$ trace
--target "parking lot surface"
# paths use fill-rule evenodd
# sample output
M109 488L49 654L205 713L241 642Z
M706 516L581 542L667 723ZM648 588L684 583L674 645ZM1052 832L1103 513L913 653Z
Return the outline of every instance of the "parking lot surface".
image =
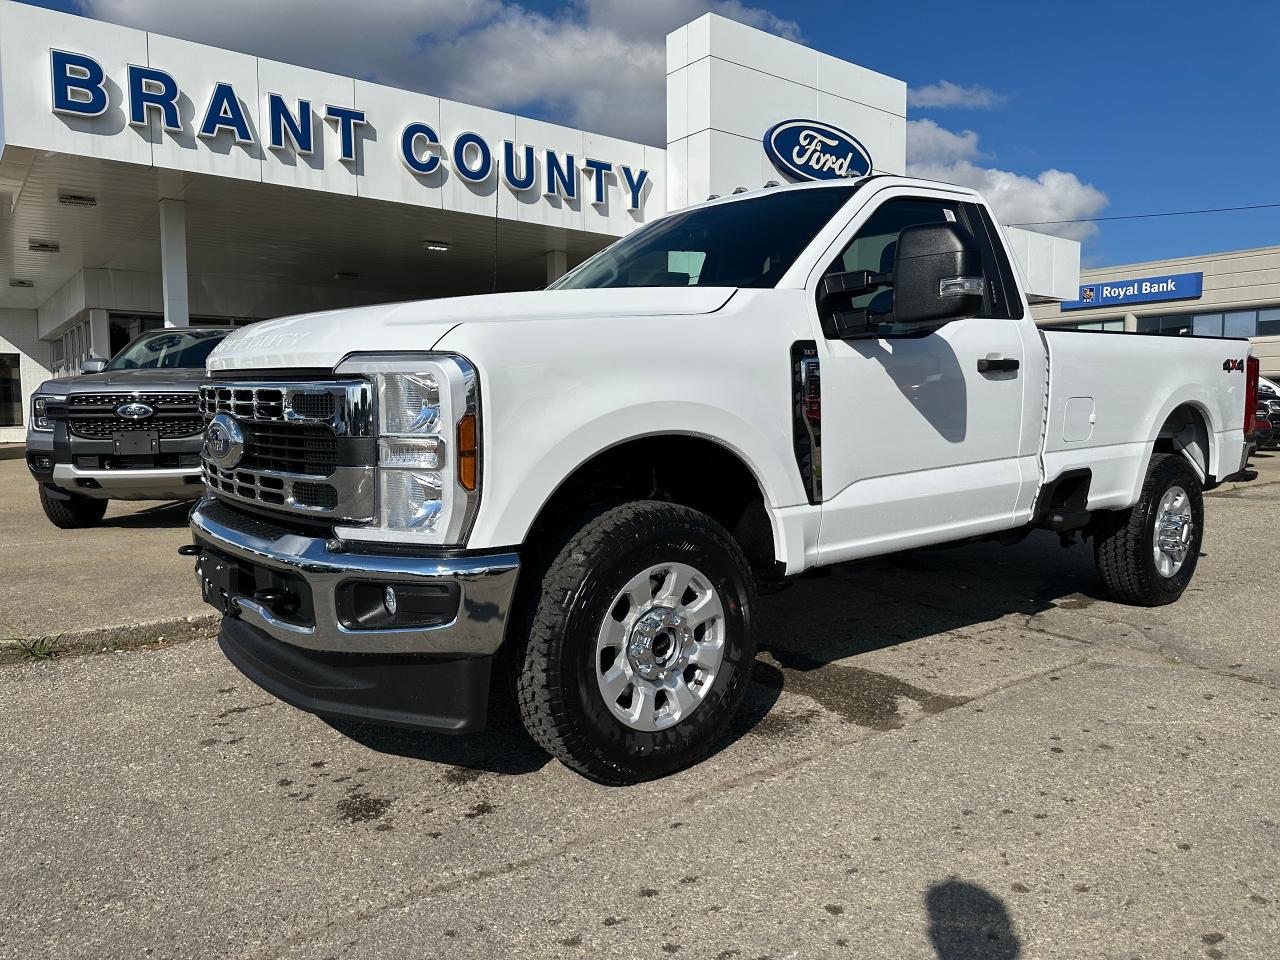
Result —
M1280 760L1280 636L1271 548L1280 496L1276 458L1262 458L1264 478L1208 497L1205 554L1191 589L1179 604L1147 611L1103 601L1090 550L1038 534L1013 549L987 545L919 552L843 568L762 598L759 659L748 705L728 742L703 764L662 782L607 789L582 780L537 752L499 701L491 731L470 739L435 738L359 727L338 728L274 701L230 668L210 639L153 650L0 667L0 957L621 957L1274 958L1280 938L1280 809L1274 773Z
M175 556L178 546L191 540L185 521L189 504L112 501L101 526L83 530L63 531L51 525L40 507L36 485L21 458L0 460L0 502L3 506L3 521L0 525L0 645L6 640L96 632L105 636L114 630L205 615L208 609L202 604L189 564Z

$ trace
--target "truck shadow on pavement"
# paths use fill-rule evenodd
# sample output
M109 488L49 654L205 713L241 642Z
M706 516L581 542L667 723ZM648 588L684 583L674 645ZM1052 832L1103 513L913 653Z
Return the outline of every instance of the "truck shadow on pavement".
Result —
M107 514L100 523L101 527L120 529L141 529L182 528L187 527L191 501L174 501L160 504L130 513L113 515L109 506Z
M1016 960L1021 954L1021 943L1015 931L1011 916L1001 899L978 884L950 878L930 887L925 896L925 904L929 921L929 938L940 960Z
M1013 548L984 543L940 550L922 550L836 568L826 576L798 579L777 592L760 594L757 633L759 652L744 705L715 754L747 735L786 741L822 708L860 727L885 731L902 727L909 700L926 714L938 713L967 702L964 698L929 691L893 676L843 662L864 653L989 623L1009 614L1034 615L1052 608L1064 598L1083 606L1103 596L1090 548L1061 549L1054 535L1034 535ZM487 729L479 735L453 738L351 723L330 723L341 733L375 751L472 770L512 774L532 773L551 761L525 733L499 661L494 670ZM775 709L783 690L815 700L818 708L782 711Z
M781 592L761 599L757 638L759 647L753 695L763 687L775 690L768 707L783 690L808 697L824 709L862 727L877 731L902 727L908 700L928 715L966 703L966 699L929 691L900 679L847 662L861 654L989 624L1011 614L1029 618L1061 604L1082 608L1105 596L1089 548L1078 546L1063 551L1054 535L1034 535L1011 549L988 543L906 553L835 568L825 576L800 579ZM774 727L791 727L794 721L752 708L750 699L738 732L774 733Z

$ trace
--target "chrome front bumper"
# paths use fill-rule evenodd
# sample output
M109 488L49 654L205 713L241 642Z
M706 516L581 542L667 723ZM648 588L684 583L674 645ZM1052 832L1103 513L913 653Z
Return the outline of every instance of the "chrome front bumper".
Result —
M245 596L229 598L231 615L281 641L308 650L343 653L491 655L502 643L511 607L520 561L515 553L474 556L419 556L330 550L326 540L280 531L270 540L270 524L257 524L263 534L249 532L254 522L235 528L209 515L210 500L199 501L190 514L190 525L197 545L253 565L304 579L310 591L313 625L294 624L273 614L267 605ZM455 618L437 626L387 629L351 629L339 622L337 588L350 581L423 585L456 585L460 595ZM198 564L197 580L204 579Z

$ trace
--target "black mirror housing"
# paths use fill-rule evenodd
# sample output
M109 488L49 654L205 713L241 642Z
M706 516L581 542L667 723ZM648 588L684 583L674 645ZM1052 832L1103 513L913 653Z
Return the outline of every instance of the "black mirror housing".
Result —
M893 321L895 326L926 328L941 326L948 322L978 313L983 305L985 288L980 250L972 235L957 222L910 225L900 232L895 255Z

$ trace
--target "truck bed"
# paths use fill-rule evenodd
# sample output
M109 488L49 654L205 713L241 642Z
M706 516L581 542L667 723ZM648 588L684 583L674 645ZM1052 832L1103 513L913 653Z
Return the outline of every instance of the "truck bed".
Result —
M1189 445L1192 453L1203 450L1201 471L1211 483L1241 469L1248 341L1239 339L1168 336L1085 331L1041 330L1048 354L1047 415L1042 449L1046 482L1070 470L1088 468L1092 474L1088 504L1089 509L1123 508L1136 501L1147 466L1145 453L1175 411L1195 411L1203 428L1199 431L1182 431L1176 443Z

